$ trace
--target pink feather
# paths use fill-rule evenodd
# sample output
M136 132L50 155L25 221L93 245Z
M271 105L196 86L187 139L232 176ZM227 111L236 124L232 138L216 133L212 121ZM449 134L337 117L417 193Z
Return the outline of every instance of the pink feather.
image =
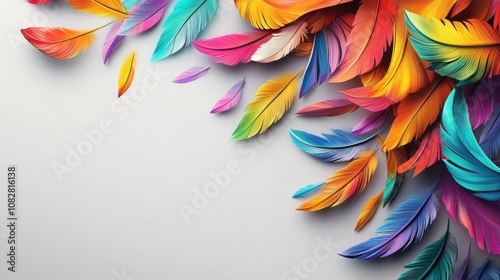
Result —
M224 112L229 110L235 106L239 103L242 97L242 91L245 81L245 77L243 80L233 86L215 105L211 112L212 114Z
M30 4L41 5L49 4L50 2L50 0L28 0L28 1Z
M304 116L337 116L356 111L360 107L344 99L334 99L330 100L327 100L316 103L299 110L296 114Z
M189 69L181 74L176 78L172 81L175 83L186 83L191 82L200 78L204 76L207 72L207 70L211 67L196 66L198 67L193 67Z
M385 122L388 119L390 110L384 110L377 112L373 112L367 116L359 123L353 128L352 133L357 135L367 133L372 131L382 126Z
M252 56L261 45L269 41L272 37L272 31L253 30L253 31L240 34L233 34L214 38L206 40L198 40L193 42L194 47L200 52L213 57L213 61L231 66L241 63L246 63L250 62Z
M394 103L393 101L386 97L382 96L378 97L374 97L370 96L372 90L371 87L361 87L352 89L344 90L340 90L340 93L343 94L346 99L359 106L365 109L373 112L377 112L382 111L386 109Z
M102 57L104 64L105 64L111 55L125 37L126 36L120 35L118 35L118 32L123 22L124 21L121 21L114 24L106 36L105 41L102 52Z
M165 13L167 6L170 4L171 0L144 0L139 4L132 10L124 21L121 27L118 32L119 35L133 35L141 33L148 30L157 24L161 19Z
M447 172L442 179L442 190L441 199L451 217L468 229L469 234L477 243L482 250L498 255L500 254L500 241L498 234L500 231L500 219L498 219L498 214L500 210L499 204L489 201L483 200L475 196L469 191L457 184Z

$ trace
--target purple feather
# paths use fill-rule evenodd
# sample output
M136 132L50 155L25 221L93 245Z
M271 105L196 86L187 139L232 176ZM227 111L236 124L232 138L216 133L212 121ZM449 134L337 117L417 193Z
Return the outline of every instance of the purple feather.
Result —
M471 249L471 244L469 244L469 247L467 255L460 267L457 269L450 279L453 280L461 280L465 279L465 275L467 267L469 262Z
M176 78L172 81L175 83L186 83L194 81L204 76L207 72L207 70L211 67L198 66L189 69L181 74Z
M244 77L243 80L236 84L217 102L214 107L210 113L214 114L215 113L219 113L224 112L229 110L235 106L239 103L242 97L242 92L245 81Z
M107 61L111 55L125 37L125 36L122 35L118 35L118 32L124 21L120 21L113 25L111 29L109 31L106 37L102 53L102 58L105 65Z
M171 0L144 0L133 9L124 21L118 33L120 35L133 35L141 33L148 30L159 22L165 13L167 7Z
M473 130L486 123L490 118L497 105L500 104L500 96L498 93L500 90L500 76L495 76L497 77L483 79L474 86L471 86L464 89L465 96L468 108L470 122Z
M441 199L451 217L455 220L460 222L463 226L467 228L470 236L477 241L479 248L488 252L495 254L500 255L500 243L498 237L500 230L500 219L498 219L498 214L500 210L500 205L494 202L484 200L477 197L471 192L462 187L446 172L442 180L442 190Z
M385 123L389 116L389 110L385 110L378 112L374 112L370 114L366 117L359 123L353 128L352 133L357 135L367 133L379 128Z
M485 125L484 129L481 134L480 139L480 145L483 150L487 156L491 159L497 156L500 149L500 137L498 137L498 133L500 133L500 105L495 110L491 117Z
M339 255L349 258L353 258L366 260L391 256L395 253L404 250L413 243L420 241L429 225L433 222L437 215L438 203L437 199L433 194L434 187L429 191L415 195L397 207L385 220L384 224L376 230L375 237L348 249Z

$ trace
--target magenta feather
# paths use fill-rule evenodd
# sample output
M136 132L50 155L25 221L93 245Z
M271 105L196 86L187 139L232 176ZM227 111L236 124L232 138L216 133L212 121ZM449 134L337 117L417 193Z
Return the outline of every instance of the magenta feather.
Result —
M119 35L133 35L141 33L148 30L157 24L161 19L165 13L167 6L170 4L171 0L145 0L139 4L132 10L124 21L121 27L118 32Z
M175 83L188 83L196 80L202 77L206 74L210 67L200 66L196 66L198 67L193 67L184 72L177 77L172 81Z
M41 5L49 4L50 2L50 0L28 0L28 1L30 4Z
M468 229L469 234L477 243L481 249L494 254L500 255L500 240L497 235L500 231L500 219L497 218L500 211L500 205L494 202L484 200L477 197L471 192L457 184L448 172L446 172L441 182L442 190L441 199L451 217L455 220L458 220L462 225Z
M474 86L471 86L464 89L464 93L468 108L470 122L473 130L484 124L488 121L497 105L500 104L500 96L498 93L500 90L500 76L495 76L497 77L483 79Z
M246 63L250 62L253 55L261 45L269 41L272 37L273 31L254 30L246 33L228 35L205 40L199 40L192 42L195 48L202 53L213 57L213 62L222 63L231 66L241 63Z
M245 81L244 77L243 80L234 85L215 105L211 112L211 114L224 112L229 110L235 106L240 102L242 96L242 92Z
M121 21L114 24L106 36L105 41L102 52L102 58L105 65L107 61L111 55L122 41L126 37L122 35L118 35L118 32L123 23L123 21Z
M315 103L300 110L296 114L303 116L337 116L356 111L360 107L344 99L330 99L332 100L327 100Z
M352 133L357 135L367 133L379 128L385 123L389 116L389 110L385 110L377 112L373 112L367 116L359 123L353 128Z

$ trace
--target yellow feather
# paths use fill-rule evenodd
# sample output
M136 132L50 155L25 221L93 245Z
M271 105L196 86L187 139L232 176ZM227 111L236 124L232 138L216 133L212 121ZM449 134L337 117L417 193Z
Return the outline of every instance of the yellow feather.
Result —
M375 97L384 97L395 103L401 101L410 93L416 92L426 86L434 78L434 73L426 69L430 64L421 60L411 44L408 40L409 32L406 26L404 18L406 10L412 11L419 14L424 14L427 16L440 17L444 18L455 4L456 0L421 0L417 1L411 0L401 0L394 30L393 43L393 50L390 64L384 78L372 88L370 96Z
M135 52L132 52L127 58L122 65L120 72L120 75L118 83L118 97L121 97L129 88L133 80L135 73L135 69L136 59Z
M270 80L259 88L253 101L247 106L245 114L232 135L231 140L244 140L264 132L273 124L280 120L285 113L291 106L296 96L299 84L298 85L299 77L303 74L303 69L298 74L285 74Z
M273 0L235 0L235 6L239 9L241 17L247 20L255 27L261 29L277 29L286 25L296 20L303 15L312 11L352 1L353 0L295 0L291 1Z
M358 219L355 229L355 231L359 231L360 230L371 220L378 209L381 201L382 201L383 191L374 196L366 203L359 216Z
M66 0L74 9L80 11L93 14L104 17L113 17L118 20L124 19L128 15L121 1L119 0Z
M326 180L325 184L322 188L320 193L315 196L298 207L297 210L310 211L317 211L325 208L338 206L354 195L358 193L362 192L371 179L376 169L378 161L374 151L366 151L359 154L358 158L350 163L345 167L337 171L333 176Z

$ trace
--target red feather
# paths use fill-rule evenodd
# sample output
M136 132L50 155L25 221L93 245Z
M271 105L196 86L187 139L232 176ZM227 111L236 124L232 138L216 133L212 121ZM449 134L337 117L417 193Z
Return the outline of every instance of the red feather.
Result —
M340 90L339 92L344 95L345 98L351 102L367 110L375 112L383 111L393 104L394 102L388 98L384 96L376 97L371 96L372 87L361 87L352 89L344 90Z
M52 58L59 59L68 59L74 57L82 52L86 51L95 41L96 37L94 32L103 27L91 30L76 30L64 28L29 27L31 28L22 29L21 32L26 39L34 46L42 52Z

